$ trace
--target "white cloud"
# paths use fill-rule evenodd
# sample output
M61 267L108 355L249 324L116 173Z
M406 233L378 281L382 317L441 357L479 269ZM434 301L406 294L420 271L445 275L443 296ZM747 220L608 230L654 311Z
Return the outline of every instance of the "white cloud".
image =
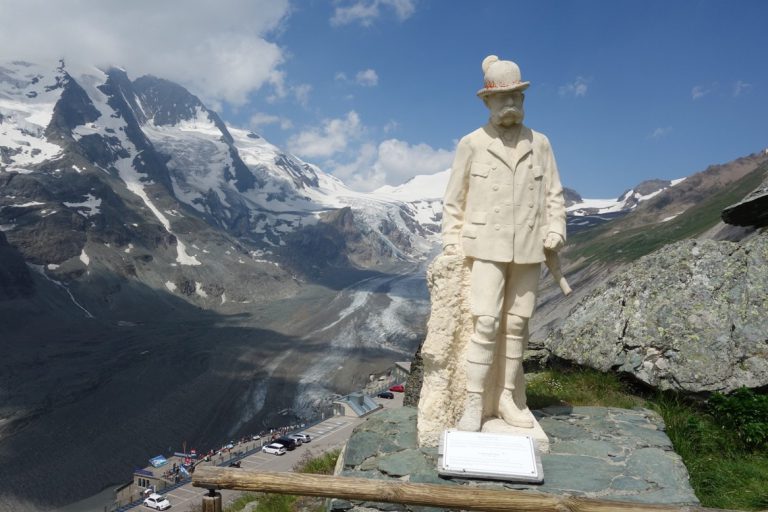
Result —
M289 138L287 144L289 151L305 159L318 159L320 167L332 173L341 179L354 190L370 191L385 185L399 185L416 175L425 174L432 174L449 168L453 159L453 150L436 149L426 144L413 144L393 138L377 142L371 139L371 133L377 132L367 128L355 111L349 111L344 117L323 120L320 126L309 128ZM397 127L396 121L389 121L383 131Z
M181 83L209 102L226 101L233 105L243 105L250 94L266 85L274 87L280 96L285 77L279 68L284 59L284 50L268 39L269 35L281 26L289 13L289 0L224 0L217 2L202 0L133 0L129 2L52 2L45 0L0 0L0 13L13 14L0 16L0 31L3 35L3 43L0 47L0 60L25 60L44 63L64 58L68 66L89 65L106 66L115 65L125 68L131 77L151 74Z
M400 124L393 120L391 120L385 124L383 128L383 132L385 133L389 133L398 129Z
M289 119L264 113L254 113L249 120L249 127L256 129L263 126L273 124L278 124L282 130L286 130L292 128L293 124Z
M356 75L356 84L363 86L377 86L379 78L375 70L370 68L365 70L359 71Z
M383 175L385 184L398 185L419 174L433 174L450 167L453 159L453 151L441 149L435 149L424 143L413 145L397 139L389 139L380 143L378 149L378 159L374 166L374 171Z
M733 91L733 97L737 97L744 93L749 91L752 87L752 84L740 80L735 83Z
M354 83L360 86L371 87L378 85L379 77L377 73L374 69L368 68L369 69L362 70L356 73ZM334 78L335 81L347 84L352 82L346 73L341 71L335 73Z
M412 145L405 141L394 139L388 139L380 143L378 147L369 143L362 146L356 158L350 163L343 165L331 163L330 169L349 186L354 189L362 191L370 191L385 185L398 185L403 183L414 176L422 174L433 174L449 168L453 159L453 151L442 149L435 149L425 143Z
M657 127L649 136L649 138L656 140L660 139L667 136L673 131L671 125L666 127Z
M558 92L561 97L571 96L574 97L584 97L587 93L589 80L583 77L579 76L572 82L559 87Z
M350 111L342 118L324 120L322 126L309 129L291 137L287 142L290 151L301 157L312 158L328 158L347 149L349 142L359 138L364 130L359 117L355 111Z
M300 84L300 85L293 87L293 92L298 102L303 106L307 106L309 99L309 95L312 89L312 86L308 84Z
M401 21L408 19L415 11L415 0L337 0L337 6L330 21L332 26L341 26L357 22L364 26L371 26L375 20L381 16L382 11L382 7L393 10L397 18Z
M719 88L719 84L717 82L713 82L710 84L706 84L694 85L691 91L691 99L695 101L700 99L714 92Z
M377 155L377 148L374 143L368 142L361 145L357 150L353 160L347 163L342 163L331 161L327 162L329 169L333 168L333 174L343 180L346 184L354 189L361 189L361 182L364 182L367 178L376 161Z
M691 95L692 99L695 100L701 99L712 91L712 88L701 85L697 85L692 88Z

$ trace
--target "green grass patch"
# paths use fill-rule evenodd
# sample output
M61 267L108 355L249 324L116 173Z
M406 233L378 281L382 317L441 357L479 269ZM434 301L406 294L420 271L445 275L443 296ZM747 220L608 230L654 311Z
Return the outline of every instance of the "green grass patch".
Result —
M704 507L746 510L768 509L768 449L759 433L768 420L768 396L750 391L740 390L724 397L715 398L709 402L695 401L674 393L662 393L648 394L633 390L616 375L585 369L569 370L550 370L530 375L527 390L529 408L540 408L549 405L586 405L630 408L640 406L654 410L662 416L666 425L666 432L687 467L694 491Z
M753 510L765 509L768 505L768 450L752 445L745 445L738 431L723 425L724 418L710 414L711 408L693 404L678 396L670 394L659 394L651 403L652 407L660 413L665 421L668 434L677 452L682 458L689 472L691 484L703 505L708 507Z
M258 504L256 508L256 512L292 512L294 509L294 505L297 500L297 497L292 495L287 495L267 493L258 497Z
M248 504L258 499L258 495L251 493L247 493L240 496L230 504L224 508L224 512L239 512L243 510Z
M241 496L225 508L223 512L240 512L247 504L257 501L256 512L292 512L296 511L311 512L315 511L320 512L325 510L325 500L321 498L307 497L269 493L262 493L254 494L248 493ZM298 463L294 466L293 471L299 473L324 474L332 474L341 451L337 449L323 453L318 456L314 456L311 451L306 451Z
M294 472L304 473L332 475L333 473L340 453L340 449L328 451L319 456L312 456L311 452L305 452L304 456L297 464L294 468Z
M564 371L547 370L530 376L526 389L529 408L537 409L551 405L582 405L627 408L631 408L645 405L645 400L639 397L631 395L623 384L615 375L599 372L595 370L583 369L584 370Z

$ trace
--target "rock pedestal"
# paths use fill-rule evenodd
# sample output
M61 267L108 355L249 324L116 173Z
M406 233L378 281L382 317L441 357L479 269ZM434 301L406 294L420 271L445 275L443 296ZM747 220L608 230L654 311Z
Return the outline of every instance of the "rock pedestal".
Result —
M700 504L688 482L688 473L681 459L673 450L662 420L656 413L646 409L627 409L592 407L551 407L534 412L551 442L550 453L541 456L544 473L544 484L522 484L459 478L442 478L437 473L437 448L419 446L416 440L416 410L412 406L381 411L356 428L348 442L337 469L337 475L366 478L501 489L513 489L627 502L683 506ZM436 511L441 509L372 502L353 503L345 500L332 500L330 510L358 512L387 511Z
M465 365L468 342L473 333L473 319L470 308L469 289L471 261L459 255L440 255L431 264L427 273L427 282L431 296L431 311L426 339L421 349L423 368L423 379L418 406L418 445L436 447L444 430L455 427L464 410L466 394L466 372ZM540 450L546 451L548 447L547 436L538 424L534 423L534 428L518 428L509 426L503 420L492 418L487 414L481 430L487 432L505 432L533 436ZM493 411L503 386L497 362L505 360L503 353L497 353L485 386L484 401L484 411ZM496 344L497 352L504 349L504 339L502 335Z

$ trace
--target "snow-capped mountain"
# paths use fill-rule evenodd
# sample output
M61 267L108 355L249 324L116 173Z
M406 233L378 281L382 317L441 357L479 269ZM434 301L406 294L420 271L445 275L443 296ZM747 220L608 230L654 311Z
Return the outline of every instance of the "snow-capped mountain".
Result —
M450 175L450 169L430 175L418 175L398 186L383 186L373 192L377 196L407 203L414 210L413 218L428 231L434 233L439 233L442 219L442 200Z
M665 190L682 182L685 178L677 180L648 180L625 192L615 199L584 199L574 190L564 187L568 228L571 233L601 224L632 211L641 203L651 199ZM422 225L435 232L439 232L442 215L442 198L450 176L450 169L430 175L419 175L398 186L385 186L374 191L376 195L410 203L417 213L416 218Z
M206 259L220 261L206 245L220 237L251 264L279 266L286 261L298 262L302 250L318 247L312 236L332 239L337 254L327 254L321 264L350 264L361 267L381 267L395 261L419 260L432 249L431 231L420 224L418 208L402 200L352 191L331 175L280 150L256 134L228 127L196 97L172 82L149 76L131 81L122 69L50 67L18 62L0 65L0 224L11 244L21 250L28 262L43 266L46 272L68 272L65 282L87 268L86 255L112 252L94 258L124 268L125 255L140 245L151 253L161 248L164 256L152 255L153 261L195 273L192 268L206 265ZM177 294L183 286L171 275L161 281L165 288Z
M626 191L615 199L583 199L567 207L568 214L576 216L596 215L630 211L634 209L642 202L652 199L665 190L678 184L684 181L685 178L673 180L659 180L661 179L643 181L633 188Z
M434 233L417 222L418 210L406 201L355 192L317 167L280 150L256 134L226 126L216 114L181 86L152 76L130 80L125 69L51 64L0 63L0 349L6 356L0 363L0 447L10 462L0 469L0 497L12 491L24 497L44 495L49 501L26 510L53 509L129 476L148 453L189 438L212 448L214 441L309 417L333 395L358 389L357 376L366 376L414 353L423 326L427 301L422 275L409 276L434 248ZM52 472L63 485L30 490L24 482L48 480ZM41 447L40 439L57 425L56 446ZM33 444L40 454L34 461L26 455ZM87 463L75 462L90 453Z

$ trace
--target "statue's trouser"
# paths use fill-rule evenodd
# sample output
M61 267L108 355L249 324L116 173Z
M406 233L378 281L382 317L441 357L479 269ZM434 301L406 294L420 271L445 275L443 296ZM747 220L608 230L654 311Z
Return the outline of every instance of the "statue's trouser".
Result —
M522 364L522 358L526 343L527 323L534 309L540 269L540 264L516 264L474 260L471 277L471 290L472 312L476 319L475 332L467 349L467 396L464 413L457 426L460 430L475 431L480 430L483 414L483 394L495 350L499 324L498 320L505 309L506 315L505 361L498 365L504 373L504 390L499 401L498 414L511 425L529 428L533 426L533 419L525 404L525 385Z

